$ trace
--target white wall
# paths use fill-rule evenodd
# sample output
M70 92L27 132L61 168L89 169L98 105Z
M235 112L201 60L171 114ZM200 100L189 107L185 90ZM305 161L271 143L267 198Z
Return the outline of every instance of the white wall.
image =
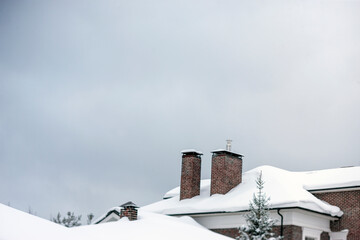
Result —
M334 218L320 214L315 213L299 209L285 209L280 211L284 218L283 225L294 225L310 229L322 231L330 232L330 220L333 220ZM227 228L236 228L242 225L246 225L245 216L245 211L240 213L229 213L217 214L195 215L192 216L198 223L210 229ZM277 220L277 226L281 225L281 219L276 210L272 210L270 213L270 217Z

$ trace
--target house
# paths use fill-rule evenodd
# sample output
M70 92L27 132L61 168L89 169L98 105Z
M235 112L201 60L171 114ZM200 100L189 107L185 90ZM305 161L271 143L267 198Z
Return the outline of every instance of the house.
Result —
M108 240L125 239L138 240L149 239L166 240L170 239L177 240L191 239L208 240L230 240L232 239L207 230L201 226L189 217L177 218L139 210L139 215L137 220L129 221L129 219L124 217L117 221L104 224L97 224L68 228L45 219L23 212L2 204L0 204L0 239L3 240L61 240Z
M248 210L249 202L252 198L253 193L257 192L255 180L261 172L265 182L264 191L270 198L270 216L278 221L273 231L278 235L283 236L285 240L360 240L360 167L351 167L305 172L293 172L269 166L262 166L243 173L242 169L243 155L233 152L229 145L226 149L220 149L212 152L212 158L211 179L201 180L201 152L192 149L182 151L182 165L180 186L167 192L162 200L146 206L139 209L177 217L189 216L203 226L215 232L234 238L238 235L238 227L247 223L244 217Z
M138 216L137 205L130 201L123 204L118 207L111 208L111 209L107 211L107 213L95 220L94 223L95 224L118 221L120 219L124 217L126 217L131 221L137 220Z

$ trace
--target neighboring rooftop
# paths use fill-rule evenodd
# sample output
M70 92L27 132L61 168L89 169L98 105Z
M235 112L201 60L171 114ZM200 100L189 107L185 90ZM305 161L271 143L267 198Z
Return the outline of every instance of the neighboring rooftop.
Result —
M188 239L211 240L228 240L232 239L208 230L202 227L189 217L176 218L139 210L139 220L130 222L127 218L123 218L118 221L102 224L81 226L79 227L67 228L49 221L12 208L0 203L0 240L18 240L22 239L31 240L86 240L96 240L129 239L136 240L149 239L166 240L170 239L179 240Z
M297 207L333 216L341 216L342 212L337 206L333 206L315 197L307 190L342 188L355 187L360 186L360 167L339 168L333 169L304 172L293 172L269 166L262 166L244 173L242 183L223 196L218 194L210 196L210 180L201 180L201 186L200 195L186 200L179 201L179 197L180 187L175 188L166 193L163 200L146 206L141 209L169 215L184 214L193 214L217 212L228 212L245 211L248 209L249 201L252 197L253 193L257 191L255 181L261 171L265 183L264 190L270 198L271 208L280 208Z

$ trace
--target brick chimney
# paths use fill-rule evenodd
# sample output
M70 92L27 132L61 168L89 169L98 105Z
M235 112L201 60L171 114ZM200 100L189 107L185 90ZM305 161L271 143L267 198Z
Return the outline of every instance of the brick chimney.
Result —
M125 203L120 206L121 208L120 214L120 218L125 217L127 217L130 221L137 220L137 210L138 206L135 206L137 205L130 201L126 203Z
M211 195L216 194L225 194L242 182L242 155L232 152L231 151L231 141L227 140L227 150L221 149L213 151L211 173Z
M182 153L182 170L181 174L180 193L180 200L191 198L200 194L200 189L201 167L201 157L202 153L192 149L189 150L184 150L180 153Z

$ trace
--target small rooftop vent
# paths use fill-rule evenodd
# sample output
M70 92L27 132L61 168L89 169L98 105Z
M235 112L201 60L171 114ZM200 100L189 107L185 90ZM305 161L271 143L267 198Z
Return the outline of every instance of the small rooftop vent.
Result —
M121 205L120 204L121 209L120 214L120 218L125 217L127 217L130 221L137 220L137 210L138 206L132 202L130 201L125 203Z
M226 145L226 151L229 151L230 153L231 149L232 140L226 140L227 144Z

